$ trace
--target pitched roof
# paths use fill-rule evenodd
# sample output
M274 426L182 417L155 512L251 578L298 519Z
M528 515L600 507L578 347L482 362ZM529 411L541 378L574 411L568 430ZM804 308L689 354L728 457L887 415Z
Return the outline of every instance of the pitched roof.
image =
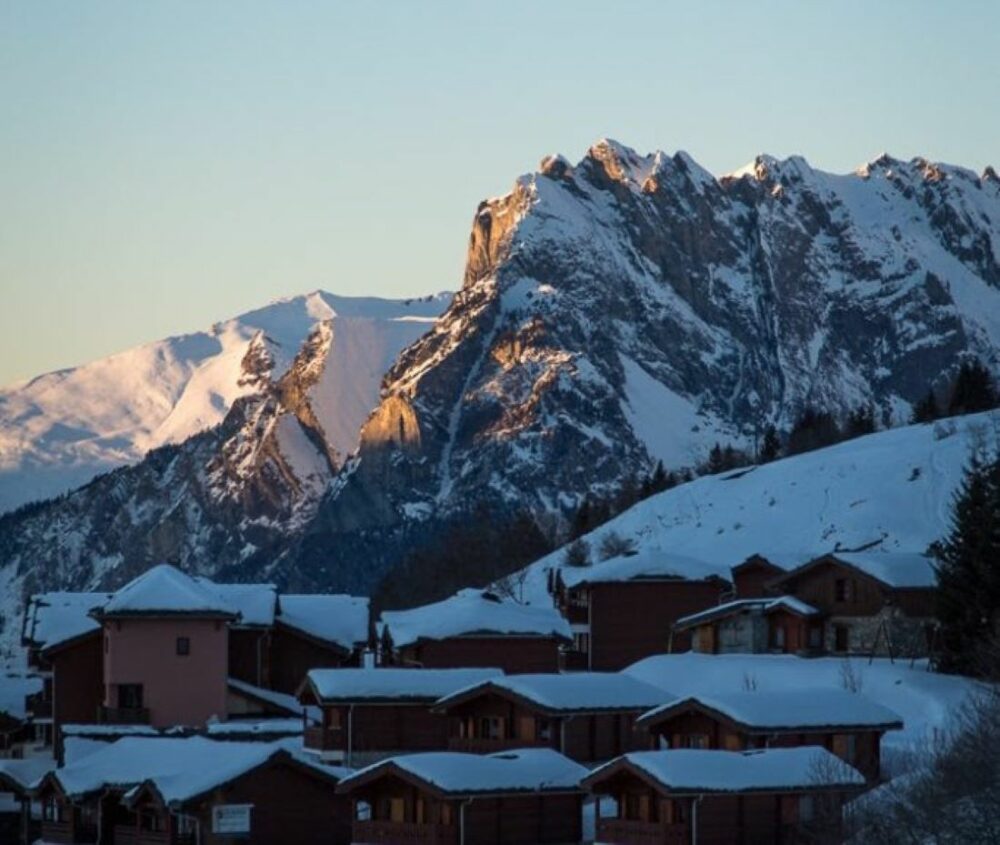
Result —
M271 743L216 741L196 736L187 738L125 737L56 770L51 774L67 796L74 798L111 788L126 792L145 784L153 785L167 803L182 802L230 781L264 764L279 754L289 755L306 764L317 767L305 754L292 751L301 740ZM344 776L346 770L329 767L318 767L330 777Z
M506 675L490 679L457 691L439 700L435 709L446 709L461 701L492 691L507 693L530 703L547 712L580 713L603 711L635 711L657 706L671 697L669 693L628 676L610 672L580 672L564 674L536 674Z
M584 781L585 786L596 786L605 778L623 769L630 770L668 791L681 793L702 792L736 793L747 792L773 792L863 787L865 780L861 773L821 747L799 747L736 752L716 750L683 749L629 753L595 769Z
M43 689L43 681L39 676L30 674L10 672L2 672L0 676L0 713L22 721L27 718L26 697L39 692Z
M320 640L333 643L349 651L353 650L356 645L367 641L369 620L369 598L340 594L280 594L278 601L278 622Z
M215 582L202 576L196 576L195 581L217 595L220 600L240 614L239 627L271 627L274 622L278 598L276 585L270 584L244 583L223 584Z
M437 792L452 795L470 795L577 791L581 780L588 773L587 769L552 749L531 748L486 755L452 752L432 752L398 756L372 765L344 778L337 791L346 791L386 774L401 772L421 782Z
M335 669L316 669L309 671L300 692L309 687L320 703L345 702L384 702L388 701L433 702L457 690L502 674L502 670L490 668L430 669L363 668L339 668Z
M239 679L230 677L227 681L227 685L230 691L245 698L264 703L288 715L297 716L301 723L301 715L304 709L308 717L313 721L319 721L321 715L318 709L311 707L302 708L303 706L294 695L263 688L253 685Z
M96 632L100 627L99 623L90 616L90 611L104 604L112 596L108 592L50 592L32 595L25 608L22 630L22 645L44 649L51 649L89 633Z
M834 552L816 557L776 578L772 583L780 584L797 577L815 567L833 560L839 562L873 578L892 588L933 588L937 586L937 577L932 560L926 554L915 552L866 551L868 552Z
M903 725L901 717L893 711L857 693L835 689L825 689L820 692L812 689L779 691L743 691L693 695L668 702L644 714L637 720L637 724L651 725L682 711L693 705L700 706L723 716L751 731L768 732L779 730L821 730L847 728L858 730L882 730L901 729Z
M23 759L0 759L0 791L13 791L19 794L30 788L49 772L55 768L55 761L50 757L31 757Z
M511 600L500 599L491 593L475 589L466 589L445 600L404 611L386 611L381 614L381 624L388 627L395 647L410 645L421 639L439 640L454 637L474 635L555 637L570 640L571 633L568 623L553 607L524 605Z
M718 619L741 613L757 611L761 613L767 613L783 609L804 616L811 616L820 613L818 609L792 596L779 596L781 597L739 599L724 603L690 615L677 619L673 626L677 631Z
M160 564L148 570L115 592L99 611L99 616L160 615L201 615L237 617L239 613L234 606L220 596L216 585L208 586L212 582L201 582L168 564Z
M720 578L728 581L729 570L702 560L656 549L648 549L636 554L624 555L583 567L562 566L559 571L562 582L567 588L586 584L606 583L645 580L705 580L713 578Z

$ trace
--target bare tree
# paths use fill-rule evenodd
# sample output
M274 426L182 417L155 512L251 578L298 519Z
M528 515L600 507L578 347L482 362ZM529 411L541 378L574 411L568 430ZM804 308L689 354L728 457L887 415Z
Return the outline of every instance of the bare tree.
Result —
M581 537L566 547L564 554L564 561L567 566L576 567L591 566L591 552L589 544Z
M841 686L846 690L853 693L858 693L862 691L864 684L863 673L855 667L854 663L849 658L845 658L840 665L840 676Z
M524 603L524 587L529 574L529 569L526 567L510 573L500 578L492 584L492 589L500 596L522 604Z
M602 561L635 553L636 549L635 543L632 539L624 537L613 530L604 535L600 543L599 550L600 558Z

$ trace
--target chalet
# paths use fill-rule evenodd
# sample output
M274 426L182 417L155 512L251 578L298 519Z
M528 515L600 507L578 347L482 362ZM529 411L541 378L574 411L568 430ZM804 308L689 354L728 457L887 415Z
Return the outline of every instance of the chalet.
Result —
M902 721L896 713L856 693L832 688L792 690L720 692L709 695L695 695L671 701L642 715L636 724L650 732L653 748L687 748L738 751L769 747L821 746L860 771L869 783L877 782L880 775L880 744L884 732L902 729Z
M61 730L64 725L153 718L150 696L183 696L193 673L211 669L212 679L199 685L199 696L182 704L192 712L170 706L156 718L160 725L169 719L182 719L184 725L203 724L209 715L259 716L292 714L275 712L267 703L236 688L237 684L284 694L289 702L309 668L356 665L369 633L368 599L339 595L279 595L272 584L217 584L202 577L190 577L169 566L159 566L112 593L48 593L33 595L26 606L22 634L29 666L42 677L43 689L27 699L28 716L43 745L54 745L58 757L61 753ZM180 612L173 608L155 609L162 588L174 595L174 602L195 602L203 611ZM137 591L145 595L146 607L127 623L120 604L133 601ZM140 691L137 678L113 680L105 673L155 675ZM167 654L163 665L175 669L174 675L160 675L161 664L142 657ZM202 640L195 650L191 628L204 638L210 629L218 641ZM122 657L138 662L134 667L121 664Z
M32 791L42 807L42 839L47 843L110 842L134 845L220 845L237 840L255 845L350 843L350 811L348 802L335 794L336 786L348 771L327 766L276 744L217 742L199 737L180 739L125 738L46 775Z
M498 669L450 669L349 668L311 670L301 685L298 696L302 704L318 707L322 712L320 725L305 730L305 748L326 760L346 761L347 766L359 759L375 759L401 752L446 749L448 744L448 721L443 714L432 712L431 708L440 699L461 689L502 674Z
M804 655L819 653L822 649L823 628L822 617L818 609L792 596L736 599L677 620L673 627L675 636L690 633L691 651L710 654L741 653L787 653Z
M563 566L550 574L550 585L556 605L570 623L573 639L573 648L566 656L566 669L617 671L642 658L670 650L673 624L677 619L716 605L730 586L716 568L702 561L657 551L648 551L641 554L619 557L588 566ZM683 633L673 639L673 650L687 650L690 638Z
M48 726L34 724L34 702L41 697L44 687L44 680L35 673L13 672L1 672L0 677L0 758L18 758L31 755L37 744L36 731L44 732ZM40 721L45 717L39 713Z
M502 676L490 679L458 691L438 701L434 709L449 716L448 749L477 753L491 753L513 748L536 747L552 748L579 762L605 760L628 751L648 747L648 735L635 729L635 719L651 705L656 706L671 697L667 693L635 679L615 673L580 672L567 674L535 674Z
M822 748L793 748L737 752L696 750L692 749L634 752L613 760L589 774L581 783L596 795L596 840L619 845L649 845L653 843L708 845L728 845L739 842L768 843L792 843L804 841L803 836L812 833L826 837L818 841L837 841L843 804L865 785L861 774ZM614 814L606 818L601 815L601 796L614 798Z
M923 656L928 653L930 632L932 628L937 577L930 559L922 554L869 551L862 553L834 553L823 555L783 574L769 584L772 591L790 594L818 609L824 616L823 648L826 652L889 655Z
M89 612L109 600L110 593L86 593L53 592L33 595L27 603L23 618L22 645L27 649L27 666L38 672L43 682L43 689L27 699L27 710L35 727L36 737L42 745L54 745L59 750L60 727L65 723L94 722L104 696L102 644L99 624Z
M31 811L31 787L55 766L51 758L35 757L26 759L12 759L0 760L0 842L21 845L28 845L36 840L40 832L37 822Z
M487 591L468 589L440 602L404 611L386 611L381 614L382 641L385 645L381 662L388 664L432 668L495 666L507 672L558 672L560 667L560 649L571 642L570 627L553 607L534 607L503 599Z
M239 618L238 611L206 585L168 565L155 566L119 590L92 615L102 624L104 698L99 715L100 721L114 723L148 723L156 727L205 724L211 718L225 719L229 648L229 623Z
M397 845L402 842L453 845L538 845L579 842L582 837L582 791L579 785L587 770L553 750L537 748L483 756L453 752L424 753L391 758L343 778L338 789L354 801L353 839L372 845Z

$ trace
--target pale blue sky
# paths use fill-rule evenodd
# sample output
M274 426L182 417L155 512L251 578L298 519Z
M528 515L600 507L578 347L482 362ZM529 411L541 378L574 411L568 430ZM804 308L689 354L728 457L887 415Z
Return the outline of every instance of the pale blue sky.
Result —
M594 140L607 135L644 151L685 149L714 173L735 169L760 152L804 155L816 166L844 172L885 150L901 158L919 155L974 167L1000 163L1000 4L993 2L567 2L155 2L3 1L0 20L0 383L107 354L147 340L197 329L275 298L322 287L343 294L415 295L458 286L472 213L481 198L503 192L550 151L577 159Z

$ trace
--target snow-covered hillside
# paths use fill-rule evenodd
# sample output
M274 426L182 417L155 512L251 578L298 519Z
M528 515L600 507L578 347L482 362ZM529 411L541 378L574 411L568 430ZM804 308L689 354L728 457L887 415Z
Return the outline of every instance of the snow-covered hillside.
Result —
M646 556L664 555L697 559L722 574L752 554L762 554L780 565L794 565L829 551L866 549L870 553L921 552L947 532L953 493L960 483L972 449L982 445L995 445L1000 424L1000 411L885 431L768 464L701 478L644 500L585 536L597 558L603 538L612 533L633 541L637 551ZM531 602L548 602L545 570L564 565L565 550L560 549L530 565L524 593Z
M379 400L378 383L399 352L425 332L448 303L449 295L407 301L343 297L319 291L279 301L215 325L206 331L163 339L77 367L44 375L0 389L0 513L24 502L60 494L113 467L137 461L152 448L182 441L222 420L237 398L260 390L262 377L277 379L287 370L307 337L320 323L329 322L333 340L314 391L316 412L333 448L342 455L354 448L360 426ZM257 335L265 337L271 361L267 372L249 372L248 349Z

